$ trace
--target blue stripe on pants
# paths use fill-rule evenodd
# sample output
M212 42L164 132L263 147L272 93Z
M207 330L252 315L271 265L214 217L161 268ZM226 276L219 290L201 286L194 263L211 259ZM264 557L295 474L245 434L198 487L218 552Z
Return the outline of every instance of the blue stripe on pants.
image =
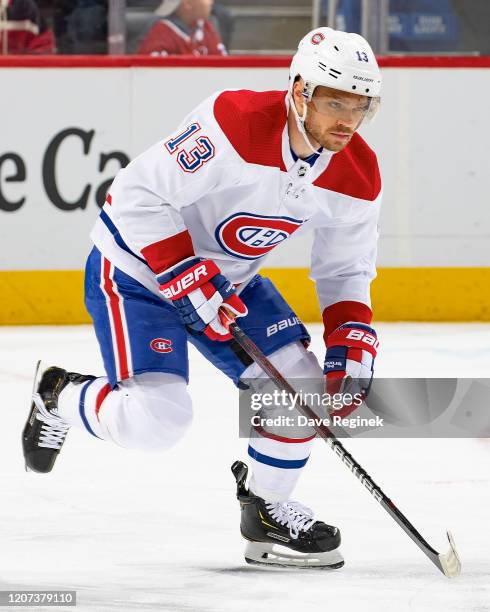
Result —
M94 432L90 426L85 414L85 398L88 387L97 379L92 379L94 380L89 381L84 385L80 395L79 406L79 412L83 423L88 431L95 437L99 438Z
M249 445L248 450L249 456L259 462L273 467L277 467L285 469L298 469L303 467L307 462L309 457L299 460L291 460L279 459L264 455L258 452Z

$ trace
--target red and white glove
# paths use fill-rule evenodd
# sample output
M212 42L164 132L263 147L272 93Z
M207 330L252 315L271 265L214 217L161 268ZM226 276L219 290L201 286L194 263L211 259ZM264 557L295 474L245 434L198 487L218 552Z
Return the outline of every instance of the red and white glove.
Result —
M358 322L349 322L341 325L327 336L327 348L324 366L324 372L326 379L326 389L328 393L333 394L345 391L346 381L354 378L353 385L354 389L359 390L364 398L368 395L373 377L374 362L379 344L375 330L367 324ZM349 392L353 391L351 386Z
M221 273L219 268L213 261L196 257L192 257L179 263L157 276L162 295L174 304L184 325L198 332L204 332L211 340L226 341L231 339L231 335L228 329L228 325L234 318L247 315L247 308L243 302L236 294L235 288ZM229 316L219 310L225 308Z

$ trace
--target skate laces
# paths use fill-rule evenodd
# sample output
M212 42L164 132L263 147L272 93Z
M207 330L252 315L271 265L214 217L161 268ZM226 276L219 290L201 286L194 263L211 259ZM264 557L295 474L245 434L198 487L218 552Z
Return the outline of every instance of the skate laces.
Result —
M266 507L271 517L279 523L288 527L292 539L297 539L300 531L308 531L315 521L313 511L299 502L290 501L275 503L266 502Z
M63 421L60 416L49 411L46 407L42 398L38 392L33 395L33 401L38 411L36 418L43 423L39 438L38 446L48 448L59 450L63 443L70 426Z

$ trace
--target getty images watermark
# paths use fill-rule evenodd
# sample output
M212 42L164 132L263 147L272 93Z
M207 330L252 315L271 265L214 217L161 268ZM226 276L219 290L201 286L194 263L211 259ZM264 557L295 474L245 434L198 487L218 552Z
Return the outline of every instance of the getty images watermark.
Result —
M293 392L280 389L268 378L241 380L240 387L239 432L241 437L248 437L256 432L266 432L275 436L300 439L315 434L315 426L324 426L332 430L336 437L411 438L490 438L490 379L420 378L379 379L375 378L368 397L364 401L357 381L351 381L351 385L342 393L330 394L326 392L324 379L288 379ZM307 414L302 413L302 405L308 406Z
M317 425L354 428L363 427L379 427L384 425L383 418L378 416L364 417L357 415L348 418L339 411L345 411L347 406L354 411L363 404L363 397L361 393L340 393L330 394L326 392L302 391L290 393L285 390L274 389L270 392L260 392L252 393L250 397L250 409L258 413L251 416L250 423L253 427L313 427ZM315 417L310 417L297 413L297 409L301 404L305 404L318 413ZM267 413L267 409L274 409L275 417ZM284 414L283 409L287 410L290 414Z

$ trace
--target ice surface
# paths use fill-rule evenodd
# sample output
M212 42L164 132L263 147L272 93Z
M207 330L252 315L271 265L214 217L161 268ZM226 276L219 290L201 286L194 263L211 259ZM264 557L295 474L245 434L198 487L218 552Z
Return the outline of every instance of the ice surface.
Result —
M489 511L490 491L490 442L481 440L347 440L346 446L435 548L443 552L447 550L446 527L453 532L463 564L463 575L450 581L435 568L322 442L318 441L294 496L315 509L319 517L341 527L346 565L342 570L327 572L263 569L246 566L242 557L244 545L238 531L239 512L230 465L237 458L246 459L246 442L237 438L237 397L233 385L195 352L191 353L191 391L194 397L195 423L189 435L176 449L159 455L124 450L97 440L81 431L72 430L54 471L48 476L24 472L19 436L27 413L33 371L38 358L81 372L103 373L93 331L88 327L33 327L25 328L0 328L0 384L2 401L0 537L0 589L75 589L78 594L78 610L86 612L124 611L301 612L324 610L344 612L482 612L490 609ZM379 324L382 347L376 370L379 376L487 376L490 371L490 325ZM319 357L323 354L320 326L313 325L314 347Z

